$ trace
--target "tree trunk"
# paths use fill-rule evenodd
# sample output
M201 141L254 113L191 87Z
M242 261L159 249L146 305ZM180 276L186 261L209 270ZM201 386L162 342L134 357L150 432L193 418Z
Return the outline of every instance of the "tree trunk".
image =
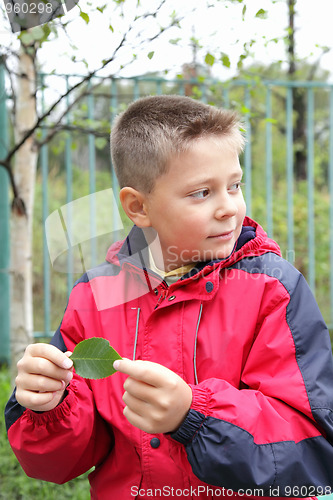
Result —
M300 88L295 88L293 91L293 108L295 115L295 122L293 136L295 148L294 159L294 166L295 176L298 181L306 178L307 154L306 121L306 115L305 111L306 107L305 98L305 90ZM295 10L297 0L288 0L288 11L289 15L288 30L288 57L289 63L288 74L291 79L293 78L297 70L296 61L295 36Z
M11 368L16 371L16 363L23 353L26 346L33 341L32 275L32 233L34 190L37 160L38 154L34 144L34 138L30 137L18 150L15 157L14 176L19 195L25 206L25 210L21 210L14 205L11 215L11 342ZM34 47L22 47L19 54L16 102L16 111L15 124L16 142L20 140L26 131L32 128L37 119L36 106L36 75L35 66L36 52Z
M289 67L288 71L289 75L293 75L296 71L295 48L295 12L296 0L288 0L288 51Z

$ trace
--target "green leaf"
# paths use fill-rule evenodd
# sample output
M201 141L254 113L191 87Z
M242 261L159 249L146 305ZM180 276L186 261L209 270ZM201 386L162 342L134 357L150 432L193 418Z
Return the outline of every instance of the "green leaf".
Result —
M107 140L105 138L101 137L97 137L95 140L95 145L96 149L101 150L106 146L107 142Z
M44 24L42 27L44 34L44 41L47 40L48 36L51 34L51 30L48 24Z
M34 42L34 38L31 32L23 31L19 38L20 38L22 42L24 45L28 45Z
M231 64L230 59L228 55L224 53L221 53L221 58L220 58L223 65L224 66L228 68L230 68Z
M88 14L82 11L80 13L80 17L88 24L90 20L90 19Z
M148 53L147 57L151 60L152 59L154 55L154 51L152 51Z
M244 114L248 114L252 111L250 109L245 106L241 106L241 112Z
M271 118L267 118L264 120L268 123L276 124L279 122L275 119Z
M102 13L103 13L105 9L107 6L107 4L104 5L100 7L97 7L97 10Z
M45 35L43 28L40 26L36 26L31 29L31 32L30 32L34 40L38 41L43 39Z
M255 16L256 17L262 19L266 19L267 17L267 11L266 11L263 9L259 9Z
M213 65L215 61L215 58L211 53L207 53L205 57L205 63L210 66L214 66Z
M110 345L106 339L93 337L89 339L84 340L76 345L71 358L73 362L76 373L82 377L92 379L99 379L107 377L115 373L113 366L113 362L118 359L123 359Z

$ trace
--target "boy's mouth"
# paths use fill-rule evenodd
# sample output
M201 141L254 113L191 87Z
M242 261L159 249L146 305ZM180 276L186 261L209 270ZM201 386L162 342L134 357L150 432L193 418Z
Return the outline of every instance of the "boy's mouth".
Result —
M226 240L231 239L233 236L234 230L231 230L231 231L218 234L207 237L211 239L213 238L217 239Z

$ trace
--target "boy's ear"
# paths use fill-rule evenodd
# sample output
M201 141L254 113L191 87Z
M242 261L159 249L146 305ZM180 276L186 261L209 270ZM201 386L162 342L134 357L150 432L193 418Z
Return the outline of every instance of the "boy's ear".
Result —
M150 220L147 210L147 203L146 196L142 192L138 191L131 187L125 187L120 190L119 195L120 201L125 212L127 216L131 219L133 223L139 227L151 227Z

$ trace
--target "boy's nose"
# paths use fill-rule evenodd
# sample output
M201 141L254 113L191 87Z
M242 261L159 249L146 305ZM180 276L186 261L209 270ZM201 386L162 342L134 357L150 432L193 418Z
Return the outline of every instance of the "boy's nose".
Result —
M226 217L230 217L235 215L238 211L238 209L237 205L234 201L230 196L226 196L221 199L218 207L215 212L215 217L218 219L222 219Z

